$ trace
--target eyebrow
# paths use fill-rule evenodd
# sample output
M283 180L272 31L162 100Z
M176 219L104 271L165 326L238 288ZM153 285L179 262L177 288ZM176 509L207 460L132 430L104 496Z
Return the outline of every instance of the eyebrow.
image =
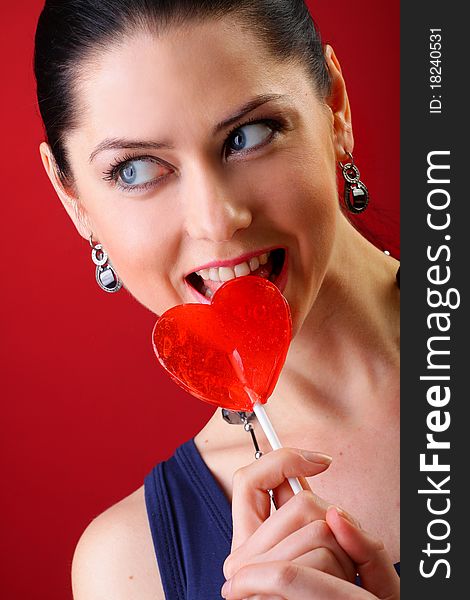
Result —
M103 151L113 149L152 149L156 150L161 149L175 149L172 145L166 142L161 142L149 140L136 140L121 138L107 138L96 146L90 155L89 160L90 164L98 154ZM229 126L237 121L246 114L260 106L274 100L287 99L290 97L284 94L261 94L252 98L242 106L233 114L215 125L211 134L215 135L225 128Z

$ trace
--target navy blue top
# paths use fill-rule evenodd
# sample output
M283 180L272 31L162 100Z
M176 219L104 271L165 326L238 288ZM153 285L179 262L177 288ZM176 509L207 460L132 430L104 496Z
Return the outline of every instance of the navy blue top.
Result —
M157 464L145 478L144 484L147 512L164 592L167 600L221 600L220 590L225 580L223 573L223 563L231 551L232 525L231 505L203 459L192 438L176 449L174 455L167 460Z

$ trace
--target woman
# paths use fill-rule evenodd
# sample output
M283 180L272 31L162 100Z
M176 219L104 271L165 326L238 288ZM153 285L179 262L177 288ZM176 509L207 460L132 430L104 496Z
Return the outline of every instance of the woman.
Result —
M286 449L267 453L255 462L244 428L227 425L218 409L205 427L164 465L158 465L142 487L94 520L82 536L73 559L73 583L75 600L114 598L217 598L225 576L229 580L222 591L225 598L399 598L398 578L392 564L399 561L398 508L399 291L396 284L397 262L367 242L352 226L338 200L336 169L352 159L354 144L349 103L338 59L330 46L322 47L303 0L166 1L120 0L105 2L47 0L37 28L35 60L39 104L48 137L39 150L48 176L80 235L94 246L100 286L115 291L122 283L137 300L157 315L181 302L207 302L223 280L252 273L268 276L279 286L291 307L294 336L283 372L269 403L269 414ZM344 180L351 210L365 208L366 189ZM229 541L221 513L224 500L232 512L233 529ZM301 476L305 490L294 497L285 479ZM267 489L274 489L277 508L271 515ZM358 571L362 588L354 582Z

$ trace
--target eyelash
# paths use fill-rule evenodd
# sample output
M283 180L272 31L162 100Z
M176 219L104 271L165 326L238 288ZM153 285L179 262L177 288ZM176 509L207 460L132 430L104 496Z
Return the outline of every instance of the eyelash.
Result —
M139 160L146 160L160 164L164 164L154 157L145 155L126 154L111 164L109 169L103 172L103 180L114 182L114 185L125 192L131 192L137 190L142 190L147 189L159 184L167 176L164 175L158 179L143 184L133 185L122 185L119 180L119 173L125 166L128 162ZM281 121L269 118L252 118L240 124L235 125L228 133L224 143L224 147L234 132L249 124L255 124L259 123L268 125L274 131L269 140L244 153L247 154L257 149L270 143L276 137L276 134L284 130L286 126Z

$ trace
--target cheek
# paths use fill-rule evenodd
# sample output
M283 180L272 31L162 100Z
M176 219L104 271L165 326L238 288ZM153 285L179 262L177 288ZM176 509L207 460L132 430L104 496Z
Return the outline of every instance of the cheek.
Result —
M315 247L315 256L329 254L334 235L337 213L339 209L335 167L330 155L324 148L310 152L301 151L300 148L313 148L305 142L303 146L284 149L280 156L265 168L263 173L259 173L252 191L258 198L258 202L264 212L275 224L289 235L294 235L305 253Z
M180 243L180 218L173 202L158 202L156 197L145 198L101 198L101 206L109 206L107 211L94 209L92 216L99 233L95 237L101 241L125 287L135 299L156 314L161 314L168 308L180 302L181 298L177 295L170 279L178 260Z
M289 220L289 228L294 234L294 250L290 264L290 271L291 275L286 290L287 298L292 301L294 336L312 308L320 289L330 261L335 239L338 214L337 199L334 185L317 186L313 189L307 184L299 193L295 207L290 211Z
M298 147L285 152L281 162L269 169L269 176L260 177L257 191L260 205L264 207L264 213L291 249L288 284L284 292L292 310L294 334L298 331L312 307L319 290L328 266L334 244L339 208L336 173L334 160L327 151L300 154Z

